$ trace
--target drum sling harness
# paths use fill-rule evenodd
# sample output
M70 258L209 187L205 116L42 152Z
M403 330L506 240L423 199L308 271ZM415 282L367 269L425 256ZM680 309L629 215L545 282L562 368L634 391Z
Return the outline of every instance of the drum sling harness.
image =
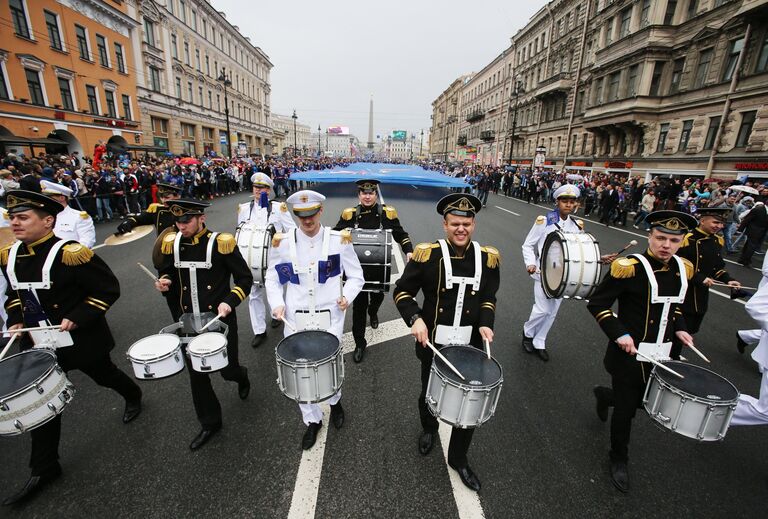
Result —
M453 275L450 252L445 239L438 240L441 250L445 273L445 290L451 290L454 284L458 284L458 289L452 326L442 325L436 326L435 342L442 345L469 345L472 333L472 326L460 326L463 309L466 286L471 285L474 291L479 291L482 272L482 258L480 245L476 242L471 242L474 252L474 262L475 268L473 277L459 277Z
M359 218L361 213L362 205L358 204L356 208L354 220L355 222L354 228L357 229L359 228ZM383 230L382 211L381 204L376 204L377 208L377 213L379 224L379 230Z
M317 275L319 266L311 262L305 267L298 267L298 257L296 244L297 240L297 229L295 228L290 231L291 235L288 240L289 244L289 251L293 272L298 276L305 274L309 282L305 287L309 298L308 313L297 311L295 318L298 330L317 329L322 330L326 330L330 328L330 311L326 311L318 312L316 308L317 284ZM331 232L327 227L322 228L323 235L322 239L321 258L317 263L327 262L330 245ZM303 319L298 319L300 315ZM306 316L306 321L303 317Z
M206 249L206 258L204 262L182 261L180 257L180 246L182 235L179 231L176 235L174 242L174 267L181 269L189 269L190 292L193 314L200 317L200 307L198 293L197 269L204 269L209 270L212 266L212 260L213 248L219 233L214 231L209 238Z

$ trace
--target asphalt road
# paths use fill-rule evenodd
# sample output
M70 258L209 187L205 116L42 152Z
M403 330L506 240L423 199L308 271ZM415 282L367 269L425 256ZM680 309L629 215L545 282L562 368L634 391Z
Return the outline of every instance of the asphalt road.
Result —
M475 433L469 461L483 483L478 502L485 517L762 517L768 479L768 436L763 428L732 428L723 442L704 445L657 428L644 412L637 411L630 451L631 493L623 496L612 487L608 473L608 425L596 419L592 386L610 382L601 364L607 340L580 301L565 301L548 338L549 364L523 352L519 337L533 300L532 282L525 272L520 247L531 224L546 209L491 194L487 208L478 215L476 241L498 247L502 256L502 281L498 299L493 353L504 368L504 384L496 415ZM139 383L144 391L144 412L127 427L121 423L123 399L76 371L69 376L79 389L74 402L65 410L60 452L64 475L30 503L14 510L0 509L0 517L287 517L290 508L302 457L300 442L304 429L297 406L283 397L277 389L274 350L282 334L271 330L268 343L253 351L247 306L238 307L241 362L248 367L253 387L248 401L238 400L235 385L213 376L224 414L224 429L212 442L193 454L187 446L199 429L192 405L186 372L165 380ZM441 448L422 458L417 451L419 367L410 338L403 336L371 347L362 365L348 359L343 401L348 417L343 430L329 429L315 506L315 517L460 517ZM127 373L132 371L124 353L132 343L171 323L169 311L135 262L150 262L151 237L128 245L98 250L121 280L122 296L107 315L118 344L112 357ZM746 393L756 395L760 381L755 362L735 351L735 330L754 327L741 304L713 295L709 312L696 344L712 359L711 367ZM396 207L415 244L442 236L441 221L433 205L446 190L384 185L385 200ZM0 494L14 492L28 477L29 436L0 439ZM586 230L595 234L603 252L617 251L633 238L644 244L641 231L608 228L586 219ZM322 221L333 226L341 210L356 200L352 184L330 184L316 188L329 196ZM208 212L211 230L233 231L237 204L248 199L243 194L216 200ZM761 274L730 263L728 269L747 285L755 286ZM381 323L398 318L389 296L379 313ZM97 230L99 242L114 229L103 224Z

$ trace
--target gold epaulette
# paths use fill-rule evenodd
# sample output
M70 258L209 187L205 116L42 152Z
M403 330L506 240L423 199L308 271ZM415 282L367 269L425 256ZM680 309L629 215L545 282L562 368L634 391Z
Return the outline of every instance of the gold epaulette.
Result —
M686 247L689 245L690 241L689 242L690 239L693 235L693 233L689 232L684 237L681 243L681 249L682 247Z
M724 246L724 240L723 236L719 235L715 235L715 238L718 244L722 247Z
M582 230L584 229L584 221L580 219L576 219L578 220L575 220L576 225Z
M356 208L347 208L345 209L344 209L341 216L343 220L347 221L351 220L354 215L356 211Z
M397 212L395 208L391 206L386 205L383 207L386 217L391 220L394 220L398 218L398 216Z
M272 242L271 245L276 248L280 246L281 241L286 237L286 235L281 233L275 233L272 238Z
M544 223L546 221L546 217L542 215L541 215L537 217L535 223L536 225L540 225Z
M231 254L237 246L237 242L233 234L227 233L221 233L217 235L217 246L219 253L224 254Z
M146 211L148 213L155 213L157 212L159 208L163 207L163 204L155 203L151 203L148 207Z
M8 264L9 256L9 252L11 247L10 245L1 249L0 250L0 265L5 266L9 265Z
M84 211L81 211L80 213L80 217L83 219L89 219L90 217L88 213Z
M689 260L685 258L681 258L685 267L686 272L686 276L688 280L692 279L693 275L695 274L695 269L693 264Z
M288 207L286 202L282 202L280 205L280 211L285 213L286 212L288 211Z
M340 230L341 243L344 244L351 244L352 242L352 237L351 232L349 229L345 229L341 231Z
M10 220L10 216L7 210L2 210L2 214L4 219L6 220Z
M68 266L75 266L87 263L93 258L94 254L89 248L79 243L73 242L74 243L69 243L63 246L62 251L62 262Z
M173 253L174 244L176 237L176 232L168 232L163 239L161 246L161 253L165 255L169 255Z
M411 258L411 260L418 262L427 262L431 255L432 249L439 247L439 243L419 243L415 248Z
M622 257L615 260L611 263L610 273L612 277L619 279L625 279L634 277L635 273L635 265L639 263L639 261L633 258Z
M482 251L486 252L487 256L486 264L489 269L497 268L500 264L501 259L499 251L495 247L489 246L481 247Z

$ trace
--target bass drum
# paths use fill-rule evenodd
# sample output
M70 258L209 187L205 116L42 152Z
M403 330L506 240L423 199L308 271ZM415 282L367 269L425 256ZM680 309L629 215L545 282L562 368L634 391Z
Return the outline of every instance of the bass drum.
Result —
M265 228L260 228L246 221L236 230L236 237L237 245L243 257L254 272L254 281L264 285L268 263L268 256L272 238L275 233L275 229L274 225L270 224Z
M363 269L365 282L362 291L373 292L388 292L390 287L392 252L392 237L391 230L369 229L350 229L353 247Z
M543 245L540 265L542 288L548 298L563 298L588 299L600 282L602 266L598 241L589 233L567 233L560 231L549 233Z

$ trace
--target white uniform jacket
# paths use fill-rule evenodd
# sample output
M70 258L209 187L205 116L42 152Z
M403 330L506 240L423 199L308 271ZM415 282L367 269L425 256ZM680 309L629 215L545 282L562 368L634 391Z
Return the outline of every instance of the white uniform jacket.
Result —
M89 215L83 211L78 211L67 205L61 212L56 215L56 223L54 229L54 235L63 240L75 240L89 248L93 248L96 241L95 230L93 221Z
M246 203L240 204L238 208L237 225L238 227L244 223L249 222L259 227L266 228L269 224L273 224L278 232L287 232L288 230L297 227L289 212L286 204L275 201L269 202L270 208L260 207L256 199Z

